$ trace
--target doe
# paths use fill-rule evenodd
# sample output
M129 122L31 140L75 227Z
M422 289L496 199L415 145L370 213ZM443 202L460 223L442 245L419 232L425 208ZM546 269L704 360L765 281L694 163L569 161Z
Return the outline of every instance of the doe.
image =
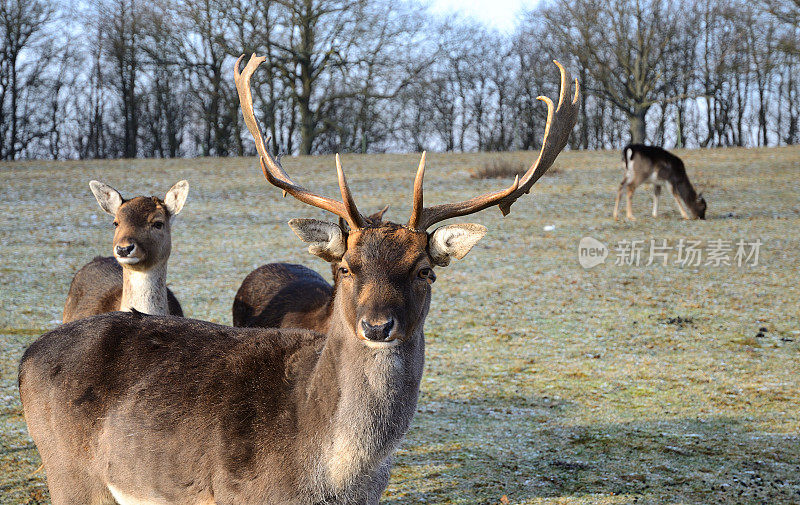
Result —
M704 219L707 206L702 194L698 195L689 180L682 160L676 156L661 148L639 144L629 144L622 149L623 168L625 173L617 192L613 214L614 220L618 220L618 212L622 191L626 190L626 217L630 220L635 220L632 211L631 199L636 188L643 183L653 183L653 203L652 216L657 218L658 210L658 201L661 191L661 186L665 184L674 197L677 206L684 219Z
M101 208L114 217L113 257L96 257L77 272L70 285L62 319L65 323L93 315L119 310L128 311L134 309L147 314L183 316L182 308L173 293L166 286L167 261L171 252L171 221L182 209L188 194L189 184L184 180L175 184L167 193L164 199L139 196L125 201L117 190L101 182L91 180L90 187Z

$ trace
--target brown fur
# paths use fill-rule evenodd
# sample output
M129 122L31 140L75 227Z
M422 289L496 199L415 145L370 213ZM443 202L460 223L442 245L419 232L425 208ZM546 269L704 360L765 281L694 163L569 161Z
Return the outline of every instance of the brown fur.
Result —
M74 276L70 286L64 310L63 322L65 323L93 315L120 310L123 287L123 270L114 257L102 257L98 256L81 268ZM172 291L167 287L167 293L170 315L183 316L182 307Z
M658 201L661 191L661 185L666 184L671 191L681 215L686 219L704 219L707 205L702 195L698 195L690 182L683 163L678 157L659 147L636 144L631 144L622 149L623 168L626 172L617 192L613 214L614 219L618 220L618 209L623 189L626 193L626 217L630 220L635 220L632 211L631 201L636 187L644 183L652 183L654 187L653 217L657 217Z
M139 253L140 262L125 267L133 270L144 271L166 261L169 257L171 249L171 234L170 217L163 201L156 197L143 197L139 196L124 202L120 207L115 217L116 226L113 243L114 247L120 246L124 247L136 243ZM152 225L159 222L164 224L159 230Z
M233 327L248 327L303 328L325 333L328 328L328 322L332 312L332 299L338 279L340 265L338 261L332 261L331 268L334 286L330 285L323 277L313 270L301 265L285 263L272 263L258 267L246 276L236 294L233 304L232 314ZM369 226L376 226L380 224L388 206L364 219ZM339 219L339 225L343 230L349 231L343 219Z
M424 358L424 323L430 302L432 276L426 275L431 266L427 234L390 223L349 232L343 263L349 271L339 276L327 335L300 330L231 328L183 318L117 312L76 320L40 337L25 353L20 365L19 388L29 431L42 456L54 505L81 503L113 503L110 492L125 493L130 499L179 504L212 503L314 504L319 503L376 503L387 483L391 455L406 432L415 412ZM393 346L368 346L358 332L359 320L379 321L389 317L396 321ZM365 303L358 302L368 290L373 297Z
M97 258L80 269L72 280L65 305L62 321L66 323L80 318L107 312L128 309L140 288L129 286L130 271L145 272L166 269L166 264L171 252L171 217L163 201L156 197L140 197L123 202L116 211L114 217L115 229L112 248L135 246L130 257L138 257L138 263L121 265L115 258ZM173 293L164 285L154 290L153 296L159 298L150 302L156 306L165 306L170 315L183 316L182 308ZM160 228L155 228L154 223L162 223Z

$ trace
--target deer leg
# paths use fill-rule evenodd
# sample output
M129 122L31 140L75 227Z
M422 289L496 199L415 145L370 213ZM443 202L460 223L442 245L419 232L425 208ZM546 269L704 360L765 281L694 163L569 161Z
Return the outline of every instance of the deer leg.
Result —
M678 208L683 218L688 220L690 217L685 209L682 201L674 187L675 186L671 186L671 184L669 188L672 194Z
M368 487L367 505L378 505L383 492L388 485L393 457L389 456L378 468L370 480Z
M653 194L653 205L652 216L657 218L658 212L658 208L659 198L661 193L661 189L662 189L660 185L656 184L653 189L654 193Z
M621 196L626 184L626 178L620 185L617 192L615 202L613 214L613 218L616 222L618 219L618 213Z
M634 222L636 219L633 215L632 210L632 196L636 188L629 184L626 188L626 218Z

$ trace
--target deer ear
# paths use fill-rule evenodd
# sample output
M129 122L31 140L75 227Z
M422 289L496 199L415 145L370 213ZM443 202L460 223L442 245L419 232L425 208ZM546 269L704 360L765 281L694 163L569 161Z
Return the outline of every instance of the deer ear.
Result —
M384 208L379 211L374 213L375 214L370 215L368 219L377 222L382 222L382 219L384 214L388 209L389 207L388 203Z
M304 242L309 244L308 251L312 254L316 255L329 262L340 261L346 252L346 245L343 231L338 225L329 222L312 219L299 218L290 220L288 224L297 236Z
M171 217L173 217L180 213L184 205L188 195L189 187L189 183L185 180L181 180L173 186L167 193L164 200L164 203Z
M429 253L434 264L441 266L447 266L452 258L461 259L466 256L471 249L487 232L487 228L481 225L469 223L470 224L455 224L443 226L437 229L429 236L428 247Z
M117 211L123 202L122 197L118 191L111 187L101 182L92 179L89 184L92 192L101 208L110 215L115 216Z

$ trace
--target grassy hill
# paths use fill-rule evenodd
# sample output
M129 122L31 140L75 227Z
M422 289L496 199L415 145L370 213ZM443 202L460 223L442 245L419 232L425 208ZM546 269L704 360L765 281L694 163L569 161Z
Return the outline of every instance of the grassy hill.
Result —
M800 148L680 151L694 185L705 194L709 207L706 221L683 221L668 194L662 195L660 218L650 217L651 189L641 187L635 198L636 223L611 220L614 194L623 174L617 151L565 153L556 161L557 172L542 179L505 219L496 208L460 220L484 223L490 232L465 259L439 270L427 323L427 361L418 413L397 457L384 503L499 504L505 494L511 504L754 503L800 503L800 332L798 276L800 249ZM190 317L230 324L233 296L245 274L262 263L281 261L301 263L329 275L328 265L307 252L285 223L292 217L333 218L281 195L264 180L254 158L80 162L27 162L0 166L0 503L49 503L37 452L26 432L16 384L17 363L24 349L39 335L58 324L72 274L95 255L110 255L113 226L89 192L88 180L99 178L125 195L162 194L176 181L188 178L191 188L187 204L175 223L168 281ZM407 221L417 155L346 155L342 160L360 209L366 214L389 203L388 220ZM430 154L426 180L427 204L463 199L508 184L511 180L473 180L468 173L498 159L530 163L535 153ZM670 250L667 264L647 264L651 239L674 248L682 241L697 240L706 254L714 241L731 241L730 265L699 264L676 265L677 249ZM332 156L286 158L283 165L295 180L323 194L338 195ZM586 271L578 262L578 241L588 235L609 246L605 263ZM736 265L734 255L737 241L761 241L758 264ZM641 265L617 265L619 243L643 240Z

